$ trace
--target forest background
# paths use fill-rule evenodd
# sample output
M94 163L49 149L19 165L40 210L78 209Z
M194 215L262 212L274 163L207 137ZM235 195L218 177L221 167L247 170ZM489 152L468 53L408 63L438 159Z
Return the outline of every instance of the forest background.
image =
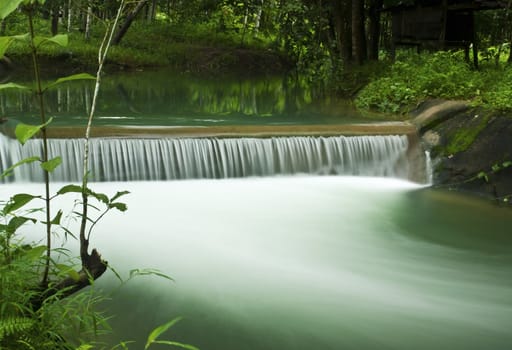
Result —
M168 0L141 0L129 2L107 62L107 70L148 69L158 67L172 67L180 72L219 75L227 72L245 74L267 74L292 72L308 82L322 87L322 91L355 99L358 108L403 115L421 101L430 98L463 99L498 110L512 109L512 74L508 66L511 61L512 19L510 4L503 2L501 9L476 12L476 37L481 63L478 70L465 61L463 51L449 51L435 54L427 52L418 55L415 49L399 50L394 61L390 58L392 22L389 8L400 5L410 5L415 1L377 0L340 1L332 0L275 0L223 1L205 0L176 1ZM65 48L47 46L40 52L49 67L57 71L89 68L94 64L104 21L114 17L119 1L69 0L47 0L36 18L36 29L51 36L66 32L70 37L70 45ZM0 35L11 35L25 31L26 24L21 13L9 17L0 24ZM28 47L13 44L7 54L17 67L29 66Z
M318 87L323 93L352 98L359 109L382 112L385 118L403 119L423 100L436 98L468 100L473 105L506 112L512 109L512 53L511 46L512 34L510 1L502 9L477 12L477 43L480 48L480 65L478 69L466 60L462 51L425 52L419 53L414 50L398 51L395 59L391 60L391 17L384 9L407 2L374 0L340 1L278 0L224 1L202 0L175 1L167 0L139 0L129 2L113 40L113 46L106 63L109 72L172 67L182 73L215 75L222 80L222 74L263 74L288 73ZM34 298L27 294L27 276L34 281L39 277L32 267L50 247L29 247L2 240L6 264L2 264L2 293L6 293L15 300L22 298L24 302L10 303L3 297L0 311L22 310L23 316L0 319L0 344L38 345L32 348L89 349L87 332L94 333L106 323L104 318L92 309L97 297L93 294L79 294L62 304L50 302L37 306L36 311L16 307L34 305ZM94 69L106 22L114 18L120 2L115 0L102 1L86 0L47 0L32 14L36 32L51 37L65 32L69 37L69 46L43 45L37 51L46 75L76 73ZM31 46L17 40L8 48L0 66L0 74L13 70L22 75L31 71ZM16 10L0 23L0 36L18 35L28 31L25 14ZM2 215L6 217L34 198L25 196L4 204ZM0 233L7 237L30 219L14 215ZM114 201L120 196L109 198L93 192L85 193L115 209L121 204ZM57 266L57 275L73 279L74 266ZM150 335L161 333L174 324L174 320ZM70 323L80 336L67 334ZM86 191L82 188L66 188L63 192ZM59 216L52 220L46 219L50 226L61 220ZM27 260L15 267L19 255ZM194 347L182 344L185 349ZM81 340L74 343L67 339Z

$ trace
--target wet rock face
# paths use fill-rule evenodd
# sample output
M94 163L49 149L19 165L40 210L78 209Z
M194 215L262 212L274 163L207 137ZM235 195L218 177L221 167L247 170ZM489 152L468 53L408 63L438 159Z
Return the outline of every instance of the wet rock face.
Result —
M428 118L424 119L421 131L423 143L431 152L433 163L433 177L434 185L448 186L452 188L477 193L492 198L505 199L512 195L512 116L475 109L466 109L452 115L441 122L432 117L432 123L428 123ZM434 103L435 111L439 110L439 105Z

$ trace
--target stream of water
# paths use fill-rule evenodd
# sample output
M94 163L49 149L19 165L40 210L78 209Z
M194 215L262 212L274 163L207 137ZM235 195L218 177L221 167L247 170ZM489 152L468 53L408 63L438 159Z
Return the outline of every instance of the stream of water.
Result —
M173 277L175 282L149 277L136 279L114 294L108 308L115 316L112 321L115 331L110 341L137 340L140 347L151 329L177 316L185 317L166 337L207 349L509 349L512 341L512 237L510 233L512 214L509 210L478 199L429 189L401 180L366 177L312 176L287 177L94 184L95 190L109 192L127 189L133 193L126 197L128 213L109 215L100 225L93 240L105 258L125 276L134 268L157 268ZM0 187L0 196L19 191L36 191L38 184L7 184ZM108 290L116 290L116 278L110 273L99 280L99 285Z
M113 334L103 339L113 346L122 340L137 340L129 349L142 349L148 334L156 327L180 315L184 318L163 337L209 350L362 350L371 349L509 350L512 343L512 211L477 198L426 187L406 180L411 166L410 146L405 136L390 136L199 139L93 139L92 181L93 190L110 194L127 189L128 212L108 214L97 226L91 244L125 277L135 268L156 268L173 277L174 282L154 277L139 277L118 290L118 282L110 270L96 284L113 296L105 305L112 314ZM292 89L286 81L263 79L257 82L225 81L220 89L217 82L169 80L165 75L150 72L106 80L97 121L99 125L153 125L334 124L360 121L360 117L326 100L319 104L310 90ZM91 92L90 85L78 83L50 92L49 113L55 117L55 126L83 125ZM0 112L10 120L4 126L8 129L19 121L34 123L32 96L8 92L0 94ZM78 140L52 140L52 153L63 156L64 164L54 178L58 181L76 181L80 173L81 153ZM16 171L10 182L0 184L0 199L6 199L14 193L42 193L39 165ZM41 152L38 141L30 141L24 148L0 133L0 171L28 155ZM25 225L22 232L31 240L43 240L40 227ZM74 208L75 198L70 195L56 199L56 207Z

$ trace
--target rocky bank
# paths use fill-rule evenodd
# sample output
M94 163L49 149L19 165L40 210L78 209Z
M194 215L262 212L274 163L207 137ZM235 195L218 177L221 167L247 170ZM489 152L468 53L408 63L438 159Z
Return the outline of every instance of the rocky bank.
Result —
M423 103L411 115L413 122L418 129L426 149L430 151L433 170L433 185L453 189L475 193L498 201L502 203L510 203L512 199L512 113L504 113L471 107L467 102L459 101L429 100Z

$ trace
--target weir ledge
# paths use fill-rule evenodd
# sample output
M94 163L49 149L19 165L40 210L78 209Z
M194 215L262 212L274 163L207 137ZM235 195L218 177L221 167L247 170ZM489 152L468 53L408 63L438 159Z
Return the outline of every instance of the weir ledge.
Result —
M218 139L299 137L328 137L345 136L349 137L366 136L387 136L402 135L408 138L408 144L406 156L408 167L408 179L422 183L426 182L425 154L422 149L416 128L412 123L402 122L384 122L380 123L333 125L270 125L258 126L254 125L236 126L157 127L111 127L101 126L92 128L90 138L113 139L195 139L207 138ZM79 139L84 137L85 127L53 127L47 129L48 138L53 139ZM8 127L4 124L0 129L8 137L13 137L13 127Z
M262 137L299 136L331 136L392 135L417 134L417 129L413 124L400 122L391 122L389 123L359 124L333 125L267 125L259 126L255 125L237 126L202 126L168 127L146 127L142 126L114 127L103 126L99 127L92 127L90 137L137 137L146 138L179 137L183 138L198 137L216 137L220 138L241 137ZM52 138L82 138L86 132L84 127L54 127L48 129L48 136Z

